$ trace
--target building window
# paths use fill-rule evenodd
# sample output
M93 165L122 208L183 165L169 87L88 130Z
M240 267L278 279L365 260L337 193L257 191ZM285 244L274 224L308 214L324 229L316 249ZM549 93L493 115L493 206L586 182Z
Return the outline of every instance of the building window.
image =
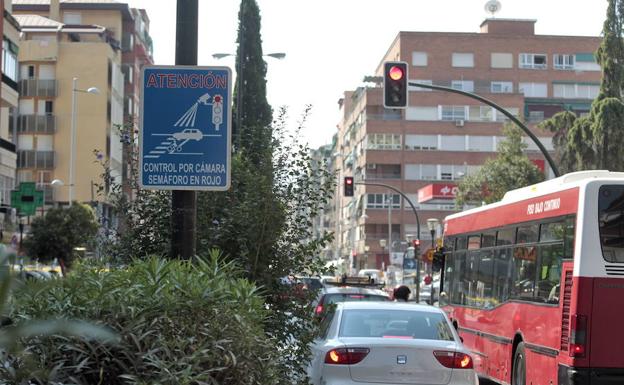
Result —
M455 67L474 67L474 54L472 53L453 53L452 56L452 66Z
M493 121L493 108L488 106L469 106L469 120L474 121Z
M391 204L393 209L401 209L401 196L398 194L367 194L367 204L366 208L371 209L388 208Z
M535 54L524 53L520 54L519 67L526 69L547 69L547 56L544 54Z
M519 83L519 92L524 94L525 97L547 97L547 83Z
M491 93L512 93L513 91L513 82L497 81L493 81L492 80L490 89Z
M428 62L427 52L413 52L412 55L412 65L415 66L420 66L422 67L427 66Z
M434 121L439 120L439 111L438 107L408 107L405 112L406 120L419 121Z
M474 81L457 80L453 80L451 83L451 88L467 92L474 92Z
M17 170L17 181L18 183L27 182L33 182L33 174L31 170Z
M513 68L513 55L510 53L492 53L491 56L491 67L494 68Z
M405 146L406 150L438 150L438 135L406 135L406 142Z
M52 115L53 113L53 101L51 100L46 100L45 103L45 115Z
M554 69L561 70L570 70L574 69L575 60L575 56L570 54L553 54L553 65Z
M459 120L464 120L466 117L466 110L465 106L441 106L440 119L448 121Z
M18 69L19 69L17 57L18 53L18 47L16 44L5 38L3 39L2 54L2 72L12 80L16 82L18 81Z
M529 111L529 116L528 118L529 122L540 122L544 120L544 111Z
M427 164L422 164L421 167L421 179L424 180L436 180L437 178L437 165Z
M367 143L366 148L370 150L401 150L401 135L397 134L367 134Z
M462 135L441 135L441 150L446 151L466 151L466 136Z
M468 136L468 150L473 151L490 152L494 151L494 141L493 137L489 136Z
M71 13L65 12L63 16L63 22L64 24L73 25L82 25L82 21L81 14L79 13Z
M553 91L554 97L562 98L581 99L593 99L598 96L599 90L599 84L553 84Z

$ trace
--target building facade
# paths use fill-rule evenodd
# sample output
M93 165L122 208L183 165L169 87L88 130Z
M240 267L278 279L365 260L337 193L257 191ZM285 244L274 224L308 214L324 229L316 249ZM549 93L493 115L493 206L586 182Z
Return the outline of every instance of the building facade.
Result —
M0 91L0 213L0 219L7 220L11 219L10 192L15 186L16 158L16 146L10 141L9 122L10 110L16 108L18 104L18 62L17 57L19 49L19 40L20 28L16 20L12 15L12 4L11 0L2 1L3 16L0 22L0 29L3 33L2 56L1 60L2 66L2 81Z
M486 19L482 24L480 33L400 32L383 57L369 86L346 92L339 102L342 119L338 126L336 169L340 170L338 186L342 186L343 176L352 175L357 182L383 183L402 190L416 207L420 225L418 234L414 212L400 195L384 187L357 184L354 198L344 198L340 187L337 192L336 231L338 240L335 256L350 259L350 269L379 268L400 264L408 241L417 238L422 241L421 252L432 245L427 220L433 218L442 221L445 216L458 210L454 203L454 189L461 178L476 172L488 158L495 157L506 117L490 107L464 96L414 87L409 87L409 104L407 109L384 109L382 99L383 87L379 81L385 61L407 61L410 81L446 86L482 95L525 121L531 130L548 149L552 150L552 134L536 128L539 122L562 110L569 110L581 115L588 113L592 101L598 94L601 72L593 56L600 43L599 37L551 36L535 35L533 20ZM549 177L553 177L536 145L525 138L528 145L527 154Z
M56 0L14 0L14 11L22 29L22 48L19 55L19 82L21 94L18 109L14 112L13 129L18 155L17 182L33 181L44 191L47 204L68 204L71 189L74 201L91 202L105 209L105 195L99 193L102 187L105 191L111 186L102 178L104 171L102 164L108 164L111 180L119 184L127 173L124 157L125 147L131 142L125 135L136 135L134 126L124 132L124 123L138 112L138 74L143 64L151 64L151 40L148 33L149 20L144 10L130 9L127 4L109 0L62 1ZM72 124L75 124L75 146L72 145ZM74 175L72 187L70 172L72 165ZM72 146L75 153L72 163Z

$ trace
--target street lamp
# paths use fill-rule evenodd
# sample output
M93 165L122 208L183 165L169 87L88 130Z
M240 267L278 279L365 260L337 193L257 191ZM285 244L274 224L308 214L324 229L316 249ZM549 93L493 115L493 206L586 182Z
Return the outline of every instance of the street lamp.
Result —
M70 154L69 177L69 205L71 206L73 203L73 197L75 181L74 176L74 169L76 146L76 93L78 92L94 94L100 94L100 90L95 87L90 87L86 90L82 90L77 88L77 84L78 78L74 76L72 83L72 104L71 127L71 145Z
M239 59L239 63L237 70L237 81L239 85L237 92L236 98L237 104L237 117L236 125L237 135L240 135L241 123L242 100L243 77L243 67L244 59L245 55L241 52ZM286 57L286 53L280 52L261 55L264 57L271 57L280 60ZM236 56L235 54L227 53L216 53L211 56L216 59L220 59L231 56ZM241 50L242 52L242 44L241 46Z

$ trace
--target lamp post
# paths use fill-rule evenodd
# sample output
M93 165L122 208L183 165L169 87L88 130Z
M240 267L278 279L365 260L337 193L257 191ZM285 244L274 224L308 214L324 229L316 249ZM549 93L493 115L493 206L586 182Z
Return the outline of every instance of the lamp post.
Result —
M237 107L236 126L237 133L240 133L241 125L242 113L242 107L243 101L242 97L243 79L243 66L245 54L242 51L244 45L240 44L241 50L240 55L238 59L239 62L237 68L237 80L238 86L236 98ZM271 53L262 55L264 57L271 57L280 60L285 58L286 53L280 52ZM220 59L231 56L236 56L235 54L227 53L216 53L211 56L216 59ZM239 144L237 140L237 145Z
M427 224L428 228L430 231L431 235L432 247L432 251L435 250L435 240L436 230L439 223L439 220L436 218L431 218L427 219ZM430 265L431 287L431 298L430 300L432 306L434 302L433 270L433 266L432 261L428 264Z
M90 87L86 90L82 90L77 88L77 84L78 78L74 76L72 83L72 98L71 131L71 144L70 153L69 176L69 197L68 197L70 207L73 203L75 178L74 174L75 172L74 168L76 147L76 93L78 92L94 94L100 94L100 90L95 87Z

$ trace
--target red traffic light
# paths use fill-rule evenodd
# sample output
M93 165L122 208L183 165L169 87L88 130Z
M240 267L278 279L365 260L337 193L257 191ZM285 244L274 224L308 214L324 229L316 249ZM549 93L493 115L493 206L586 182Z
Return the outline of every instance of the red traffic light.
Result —
M416 247L420 246L420 239L417 239L413 240L413 246Z
M353 183L353 179L349 177L345 178L345 183L348 185L352 185Z
M391 79L397 81L395 80L399 80L403 78L404 74L403 69L398 66L392 66L389 71L388 74Z

